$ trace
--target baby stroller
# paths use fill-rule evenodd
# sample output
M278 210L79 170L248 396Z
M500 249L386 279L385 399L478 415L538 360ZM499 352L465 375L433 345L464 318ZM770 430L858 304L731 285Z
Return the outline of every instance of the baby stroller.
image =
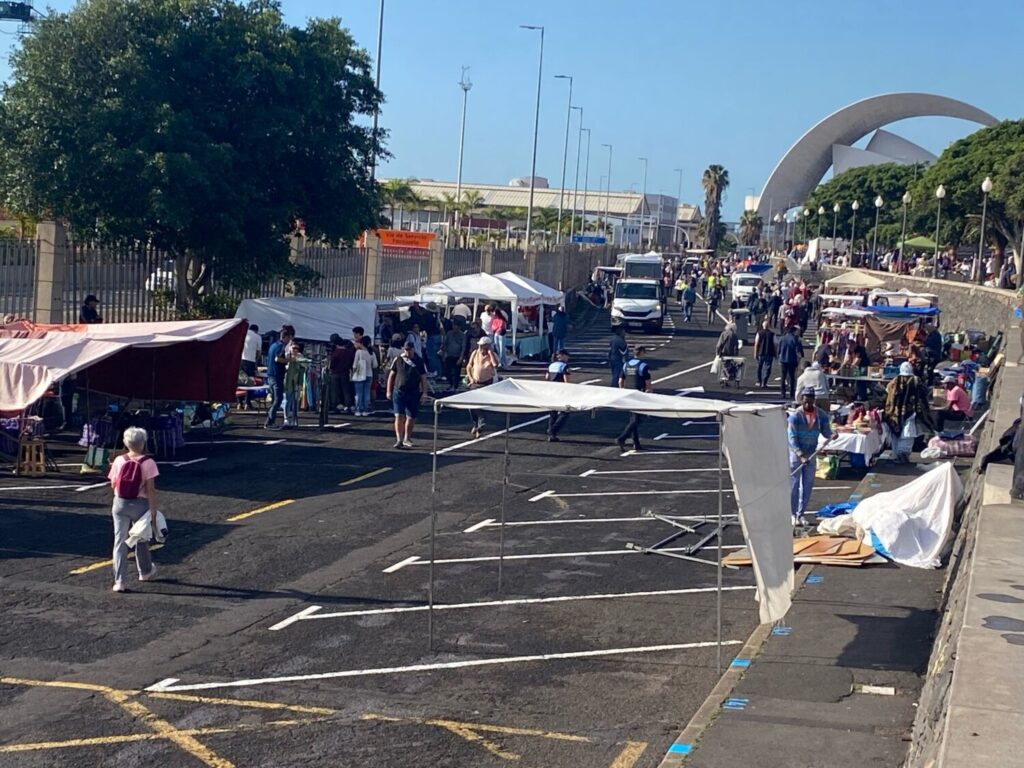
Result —
M742 357L723 357L721 360L721 365L719 369L719 381L726 386L733 382L738 388L742 382L745 362Z

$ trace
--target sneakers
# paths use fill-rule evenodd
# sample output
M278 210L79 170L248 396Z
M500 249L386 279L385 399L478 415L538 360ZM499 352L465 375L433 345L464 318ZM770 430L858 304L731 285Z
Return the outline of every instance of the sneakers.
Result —
M115 581L112 587L112 592L122 593L128 591L126 587L122 581Z
M412 442L408 439L406 439L402 441L401 445L405 448L413 448L414 446Z
M627 449L626 448L625 442L622 440L617 440L616 443L621 453L625 453Z
M399 440L397 440L393 446L394 449L402 449L403 447L403 441Z
M555 443L560 442L559 438L555 435L549 435L548 438L548 442Z
M281 426L275 423L268 423L263 425L263 429L268 430L279 431L281 430Z
M153 581L156 579L157 571L157 566L153 563L151 570L145 575L141 575L139 578L140 581L145 582Z

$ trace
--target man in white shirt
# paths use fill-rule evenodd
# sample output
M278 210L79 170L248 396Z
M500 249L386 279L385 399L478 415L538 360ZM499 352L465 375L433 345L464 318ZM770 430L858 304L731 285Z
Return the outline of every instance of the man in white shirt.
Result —
M472 309L464 299L452 309L451 315L453 318L460 317L464 319L468 325L472 315Z
M241 370L249 376L255 376L262 343L258 325L250 325L244 340L241 361Z
M494 338L492 328L492 321L495 315L495 310L492 304L487 304L480 316L481 326L487 336L494 343Z

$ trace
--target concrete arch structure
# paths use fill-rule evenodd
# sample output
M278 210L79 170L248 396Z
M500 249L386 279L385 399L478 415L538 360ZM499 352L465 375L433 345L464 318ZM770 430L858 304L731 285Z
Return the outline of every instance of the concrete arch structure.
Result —
M893 122L908 118L928 116L952 117L990 126L997 122L996 118L984 111L958 100L928 93L893 93L868 98L845 107L826 117L803 135L780 160L766 182L759 199L757 212L766 220L770 212L784 211L803 202L823 177L833 161L833 145L850 146L871 132Z

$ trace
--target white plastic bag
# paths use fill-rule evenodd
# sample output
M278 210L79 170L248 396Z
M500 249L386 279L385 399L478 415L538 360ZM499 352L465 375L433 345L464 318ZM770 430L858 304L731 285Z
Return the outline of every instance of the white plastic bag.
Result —
M152 543L162 543L166 540L168 528L166 520L160 511L156 511L156 530L152 531L151 516L148 512L137 520L130 528L126 543L129 548L134 548L139 542Z
M710 371L711 374L717 374L721 371L722 361L721 357L716 356L712 363Z

